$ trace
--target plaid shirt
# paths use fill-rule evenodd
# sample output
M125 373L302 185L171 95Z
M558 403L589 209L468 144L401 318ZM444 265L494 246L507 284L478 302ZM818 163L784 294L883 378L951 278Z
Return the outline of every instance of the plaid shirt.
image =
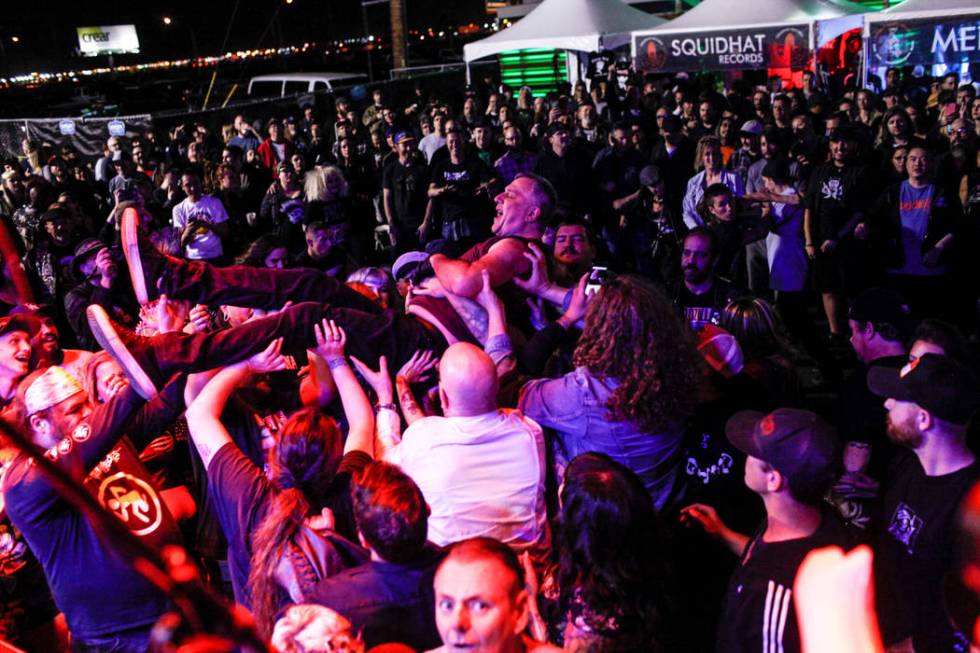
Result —
M515 179L518 174L523 173L532 173L536 162L536 155L529 152L523 152L522 156L517 156L509 150L493 164L496 170L502 179L504 184L508 184Z
M757 154L742 148L739 148L732 153L728 163L728 168L740 176L744 185L747 182L749 169L753 163L761 159L761 154Z

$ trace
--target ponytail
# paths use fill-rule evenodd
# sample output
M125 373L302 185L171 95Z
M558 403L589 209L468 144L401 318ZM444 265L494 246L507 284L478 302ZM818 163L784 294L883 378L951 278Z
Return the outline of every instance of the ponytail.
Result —
M254 535L252 559L248 582L252 607L258 629L262 637L268 639L272 632L275 616L286 595L276 579L276 569L285 555L289 541L301 527L310 510L310 506L301 489L294 487L282 491L273 499L273 503Z

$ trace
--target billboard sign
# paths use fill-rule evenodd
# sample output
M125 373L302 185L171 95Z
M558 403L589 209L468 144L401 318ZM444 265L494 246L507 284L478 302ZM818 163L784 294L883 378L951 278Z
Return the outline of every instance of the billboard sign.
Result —
M749 28L712 32L686 32L651 34L634 34L633 48L637 69L647 72L688 72L782 67L801 68L806 66L809 56L809 25L796 25Z
M139 53L139 43L135 25L114 25L112 26L78 27L77 31L80 54L84 56L93 56L109 54L130 53Z
M961 16L889 21L871 24L869 30L870 62L871 66L905 66L966 63L980 61L980 14Z

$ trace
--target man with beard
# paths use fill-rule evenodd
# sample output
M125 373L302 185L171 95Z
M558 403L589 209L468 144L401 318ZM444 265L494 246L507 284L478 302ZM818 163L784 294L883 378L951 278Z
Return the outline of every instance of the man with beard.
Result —
M966 443L967 426L980 403L980 387L973 372L950 357L927 353L899 370L875 367L869 372L868 387L877 395L886 399L888 438L909 451L897 455L882 486L881 505L874 541L875 594L882 637L886 646L923 653L954 650L955 641L969 641L954 630L943 606L943 578L953 567L957 509L963 497L980 476L980 465Z
M42 568L28 547L21 532L13 526L8 518L4 499L0 494L0 639L31 650L57 650L59 646L54 620L58 612L44 578ZM12 421L15 412L12 407L18 385L29 371L32 347L30 341L38 335L39 325L37 319L27 315L11 315L0 319L0 417ZM18 452L13 447L3 446L0 450L0 481Z
M569 218L558 225L555 235L553 260L556 268L554 278L555 282L564 287L572 287L576 285L581 277L592 268L596 258L596 251L593 237L588 228L583 222Z
M97 406L75 378L57 365L29 374L18 386L16 404L34 443L45 450L44 456L70 473L85 470L84 487L108 510L147 545L157 550L182 541L176 524L133 446L142 447L158 433L158 425L173 422L183 409L183 384L178 375L148 404L124 380L116 384L108 401ZM20 452L8 466L2 485L9 520L22 534L41 564L58 607L64 612L72 637L72 650L81 652L112 651L127 653L147 650L150 629L168 607L167 596L141 576L108 544L105 536L82 513L63 499L32 457Z
M92 356L90 351L62 348L59 329L55 321L55 313L53 308L47 305L21 304L11 310L10 315L18 314L32 316L38 320L38 331L32 342L32 360L40 364L31 367L40 367L50 365L58 365L62 367L77 379L82 379L84 367Z
M684 239L681 254L682 282L673 285L671 296L693 330L698 331L707 324L718 324L721 312L727 304L738 296L737 288L729 281L715 274L715 266L717 262L718 242L714 232L705 227L696 227L689 232Z

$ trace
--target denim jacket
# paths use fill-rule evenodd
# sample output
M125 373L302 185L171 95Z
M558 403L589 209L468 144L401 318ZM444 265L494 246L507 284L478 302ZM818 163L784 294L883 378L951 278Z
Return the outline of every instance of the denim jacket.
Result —
M613 380L599 380L582 366L560 378L531 380L522 388L518 407L525 415L555 433L557 459L567 461L583 453L596 452L606 454L638 475L650 493L658 510L677 508L683 497L682 450L683 428L681 423L672 423L663 431L655 433L643 432L630 422L609 420L606 402L618 384Z

